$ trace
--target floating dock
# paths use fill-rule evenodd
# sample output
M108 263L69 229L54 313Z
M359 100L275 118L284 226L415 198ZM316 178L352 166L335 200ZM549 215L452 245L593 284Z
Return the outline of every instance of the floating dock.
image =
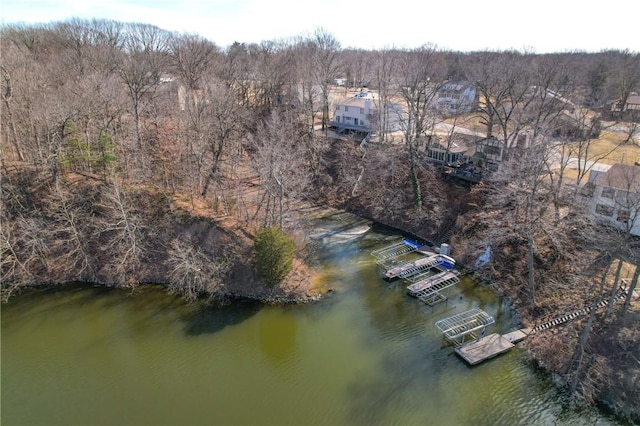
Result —
M514 347L515 345L504 336L497 333L493 333L480 339L455 348L455 352L465 360L469 365L474 365L508 351Z
M508 351L513 348L515 344L525 339L530 334L531 329L527 328L518 330L502 335L495 333L489 335L455 348L455 352L465 360L469 365L475 365L486 360Z

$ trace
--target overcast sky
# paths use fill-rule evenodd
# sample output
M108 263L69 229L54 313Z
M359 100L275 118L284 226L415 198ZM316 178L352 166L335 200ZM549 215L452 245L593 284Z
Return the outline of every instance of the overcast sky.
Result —
M167 30L200 34L223 48L234 42L257 42L310 34L318 27L322 27L337 38L343 47L374 49L388 47L411 48L430 43L440 48L458 51L517 49L541 53L577 50L593 52L608 49L640 51L639 17L640 5L637 0L610 0L599 2L576 0L484 0L431 1L427 0L317 0L312 2L303 0L0 0L0 16L3 23L40 23L65 20L72 17L110 19L125 22L139 22L152 24Z

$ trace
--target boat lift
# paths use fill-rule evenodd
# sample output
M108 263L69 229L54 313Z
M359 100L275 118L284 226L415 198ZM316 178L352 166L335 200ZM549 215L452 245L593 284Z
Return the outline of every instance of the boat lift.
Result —
M475 308L470 310L436 321L435 325L443 334L447 340L457 346L464 344L468 340L475 340L484 335L486 327L495 323L495 319L479 308Z
M418 250L420 246L417 242L407 239L400 240L401 241L377 250L371 252L372 256L376 259L376 263L386 268L397 263L399 258L403 257Z
M459 276L459 272L455 271L446 270L432 276L416 282L407 287L407 291L409 295L416 297L423 302L431 306L448 299L448 295L442 294L446 290L450 290L446 293L449 293L451 288L460 282Z

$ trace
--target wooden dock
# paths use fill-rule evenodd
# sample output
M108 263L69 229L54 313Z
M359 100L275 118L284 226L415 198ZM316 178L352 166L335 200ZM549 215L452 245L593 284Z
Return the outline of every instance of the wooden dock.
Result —
M489 335L455 348L455 352L463 358L469 365L475 365L486 360L506 352L515 347L515 344L525 339L530 334L531 329L527 328L513 331L509 333L502 335L495 333Z
M455 348L455 352L465 360L469 365L475 365L486 360L508 351L516 346L504 336L497 333L494 333L477 340Z

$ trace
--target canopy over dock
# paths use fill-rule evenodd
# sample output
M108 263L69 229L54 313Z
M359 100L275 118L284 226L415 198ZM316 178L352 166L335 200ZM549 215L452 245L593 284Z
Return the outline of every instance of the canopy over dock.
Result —
M477 308L476 308L436 321L435 325L443 334L447 340L456 345L462 345L467 339L477 339L479 331L484 333L485 328L495 322L494 318L482 310Z

